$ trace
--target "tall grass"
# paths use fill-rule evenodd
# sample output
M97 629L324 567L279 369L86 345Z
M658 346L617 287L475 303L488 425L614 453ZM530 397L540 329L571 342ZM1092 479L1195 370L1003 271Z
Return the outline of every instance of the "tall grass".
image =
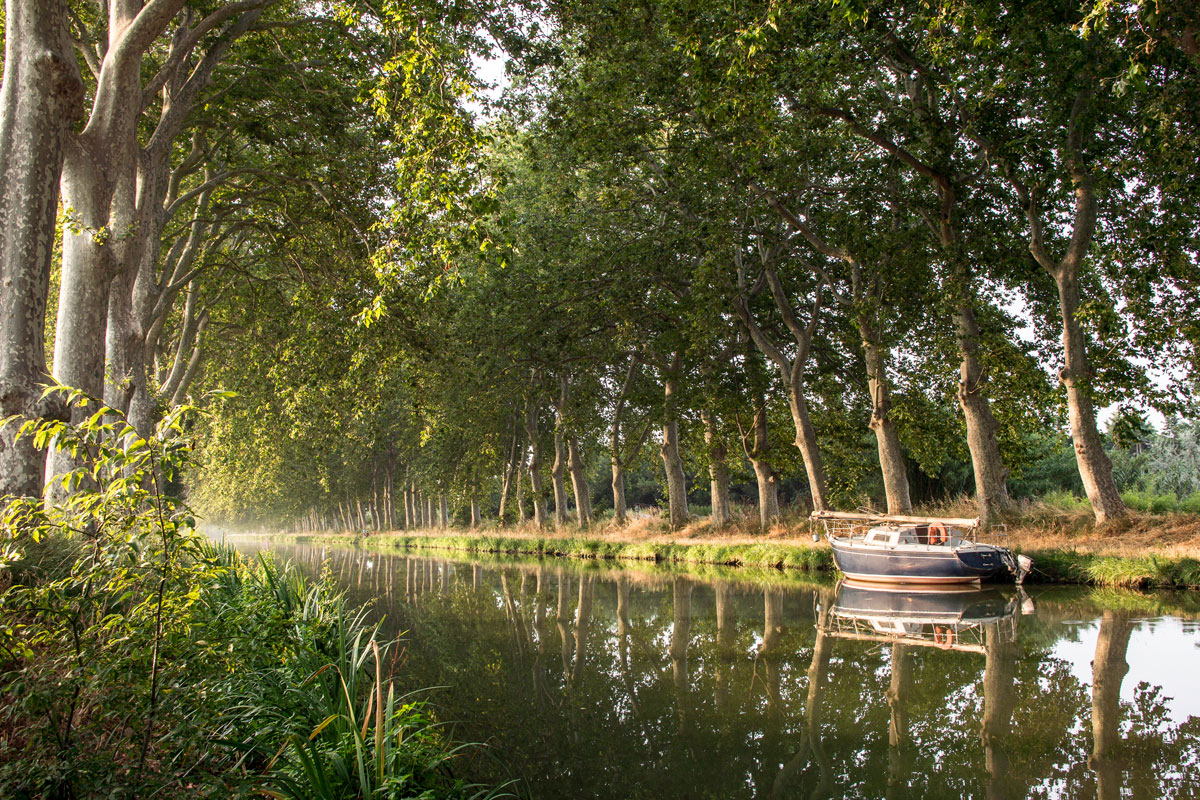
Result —
M9 663L0 674L0 691L12 699L0 708L7 730L24 732L18 738L0 734L0 796L18 798L80 795L225 797L252 793L285 798L473 798L496 793L455 778L449 765L464 747L451 743L417 695L398 695L392 681L394 642L384 641L362 608L350 608L327 576L310 582L296 569L265 556L250 560L227 548L208 545L198 549L205 564L187 620L164 647L164 699L146 770L134 770L105 754L102 744L137 722L118 722L138 712L119 708L128 683L144 668L144 655L135 649L108 655L112 669L95 673L81 689L79 721L76 726L77 747L60 751L45 739L51 729L40 721L41 697L54 697L50 640L23 662ZM27 553L19 579L28 581L58 571L71 548L56 544ZM104 601L118 609L120 597Z
M237 688L226 686L226 700L234 700L225 730L241 765L262 764L254 788L268 797L287 798L467 798L498 796L496 792L455 779L448 765L466 746L450 744L415 692L398 696L389 673L395 641L381 641L378 625L368 623L365 608L348 608L341 593L334 591L327 575L312 583L291 566L279 567L271 558L262 555L250 569L233 570L238 581L226 580L223 587L228 601L247 596L265 598L267 607L291 622L298 635L280 668L251 671Z

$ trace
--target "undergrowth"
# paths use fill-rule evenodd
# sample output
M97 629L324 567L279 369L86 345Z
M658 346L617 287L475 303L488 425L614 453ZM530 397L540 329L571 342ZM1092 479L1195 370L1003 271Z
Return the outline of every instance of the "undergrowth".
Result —
M65 495L48 503L42 498L6 498L0 523L0 798L170 797L389 798L466 798L488 793L455 778L448 765L458 752L416 697L395 695L390 678L396 664L394 649L358 610L349 609L328 578L312 582L266 558L251 562L230 549L216 547L196 531L185 503L161 491L187 458L190 408L174 409L150 438L142 438L113 410L78 392L56 388L92 415L79 425L42 421L24 423L20 434L71 455L79 466L50 484Z

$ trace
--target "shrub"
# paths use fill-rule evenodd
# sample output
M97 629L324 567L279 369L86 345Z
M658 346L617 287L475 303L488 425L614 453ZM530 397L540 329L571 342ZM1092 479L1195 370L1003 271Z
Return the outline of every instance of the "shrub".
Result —
M445 743L420 703L388 693L386 710L381 707L388 649L360 611L348 611L328 579L308 583L296 571L263 559L250 563L232 550L216 548L197 532L186 504L159 491L182 468L191 446L184 434L195 408L171 411L150 437L142 438L115 411L76 391L59 388L75 406L96 410L82 425L37 421L22 424L21 434L77 457L80 466L52 482L69 493L65 500L47 507L40 498L10 500L4 510L0 538L0 567L9 581L0 602L0 797L153 796L226 797L256 791L278 796L457 797L475 792L440 768L455 751Z

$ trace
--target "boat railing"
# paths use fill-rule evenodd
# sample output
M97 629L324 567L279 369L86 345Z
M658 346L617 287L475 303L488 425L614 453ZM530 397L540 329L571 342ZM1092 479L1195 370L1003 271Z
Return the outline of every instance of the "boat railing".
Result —
M916 527L936 525L944 526L948 532L953 529L958 538L974 543L978 541L980 522L978 518L927 517L907 515L891 515L866 511L854 512L814 511L809 518L823 523L827 536L831 538L842 539L863 535L872 527L883 525L899 527L911 526ZM1007 536L1006 532L1000 535Z
M873 618L867 615L841 614L834 611L820 628L822 633L834 638L886 644L902 644L978 653L986 653L986 630L994 625L1000 642L1015 642L1017 634L1017 618L1015 613L995 621L925 621L904 623L884 616Z

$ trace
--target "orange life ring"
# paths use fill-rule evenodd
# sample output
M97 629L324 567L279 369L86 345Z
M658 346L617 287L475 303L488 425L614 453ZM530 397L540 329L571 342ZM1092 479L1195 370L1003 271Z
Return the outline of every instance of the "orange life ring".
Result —
M956 636L953 629L945 626L935 626L934 631L934 643L940 647L949 649L954 644Z
M929 542L931 545L942 544L949 541L949 534L948 530L944 524L939 522L929 524Z

